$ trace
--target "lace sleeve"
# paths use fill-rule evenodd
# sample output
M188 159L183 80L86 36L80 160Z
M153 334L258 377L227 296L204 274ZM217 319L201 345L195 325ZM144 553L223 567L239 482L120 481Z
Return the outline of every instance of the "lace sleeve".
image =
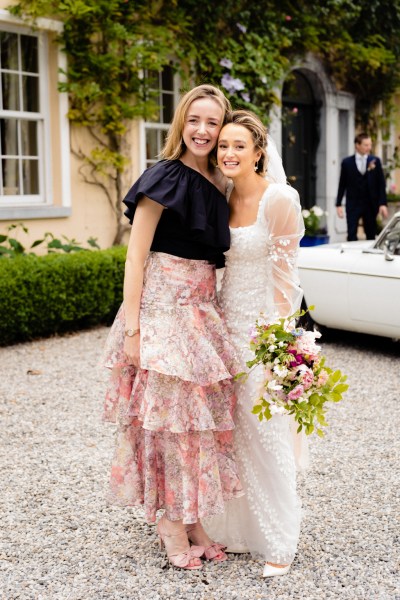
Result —
M304 233L304 226L299 199L297 191L285 184L274 185L267 197L264 209L264 216L268 232L269 257L273 287L273 300L275 316L287 316L293 313L300 307L302 292L299 283L297 264L297 258L300 240Z

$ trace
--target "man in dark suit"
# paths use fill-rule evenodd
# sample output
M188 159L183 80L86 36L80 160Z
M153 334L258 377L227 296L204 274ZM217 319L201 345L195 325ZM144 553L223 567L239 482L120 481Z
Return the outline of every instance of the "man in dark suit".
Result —
M378 213L384 218L388 217L385 183L385 179L380 159L370 153L372 146L372 141L368 134L360 133L355 138L355 154L342 160L341 171L336 204L337 213L340 218L344 217L343 207L341 206L344 193L346 197L347 241L357 240L357 232L359 220L361 217L367 239L375 239L377 231L376 220Z

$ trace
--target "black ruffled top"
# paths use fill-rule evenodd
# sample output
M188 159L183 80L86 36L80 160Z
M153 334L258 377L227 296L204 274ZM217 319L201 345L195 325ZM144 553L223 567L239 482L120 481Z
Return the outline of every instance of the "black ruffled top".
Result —
M229 249L230 244L229 221L229 211L226 198L209 180L195 170L185 165L179 160L163 160L148 168L130 189L123 201L127 207L125 214L132 223L137 204L141 197L145 196L167 208L163 212L155 232L151 250L162 252L188 259L207 260L218 268L223 267L225 258L223 253Z

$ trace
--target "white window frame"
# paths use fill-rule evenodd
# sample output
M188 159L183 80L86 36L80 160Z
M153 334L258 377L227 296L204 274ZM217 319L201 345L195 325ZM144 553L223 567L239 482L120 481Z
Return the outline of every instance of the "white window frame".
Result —
M161 132L169 130L170 123L146 121L143 118L140 122L139 134L140 136L140 172L142 172L149 166L156 163L158 159L150 160L147 159L146 146L146 132L149 130L155 130ZM179 100L179 89L180 79L178 74L174 73L173 78L173 90L171 95L173 96L173 109L174 111ZM170 93L172 91L159 88L160 100L163 92Z
M39 103L40 111L36 113L17 111L0 111L0 117L34 120L38 123L39 188L39 195L0 195L0 220L67 217L71 215L70 144L69 122L67 117L68 107L68 97L66 93L61 93L57 91L59 104L59 122L60 144L59 148L55 147L51 137L49 76L48 57L48 32L61 32L63 25L58 21L47 19L39 19L35 31L28 27L19 19L6 10L0 9L0 30L21 35L36 36L38 41ZM55 205L53 194L53 171L52 156L55 152L59 156L61 171L61 197ZM57 63L58 71L66 69L66 57L59 47L57 51Z

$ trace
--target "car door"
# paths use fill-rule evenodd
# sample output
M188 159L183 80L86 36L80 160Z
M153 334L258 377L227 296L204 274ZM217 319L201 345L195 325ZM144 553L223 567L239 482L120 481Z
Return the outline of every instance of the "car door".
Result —
M388 231L386 236L379 239L374 249L361 252L352 263L348 281L348 298L349 312L351 320L360 324L360 329L376 334L400 336L400 219L398 219ZM385 257L385 247L391 234L393 241L389 261Z

